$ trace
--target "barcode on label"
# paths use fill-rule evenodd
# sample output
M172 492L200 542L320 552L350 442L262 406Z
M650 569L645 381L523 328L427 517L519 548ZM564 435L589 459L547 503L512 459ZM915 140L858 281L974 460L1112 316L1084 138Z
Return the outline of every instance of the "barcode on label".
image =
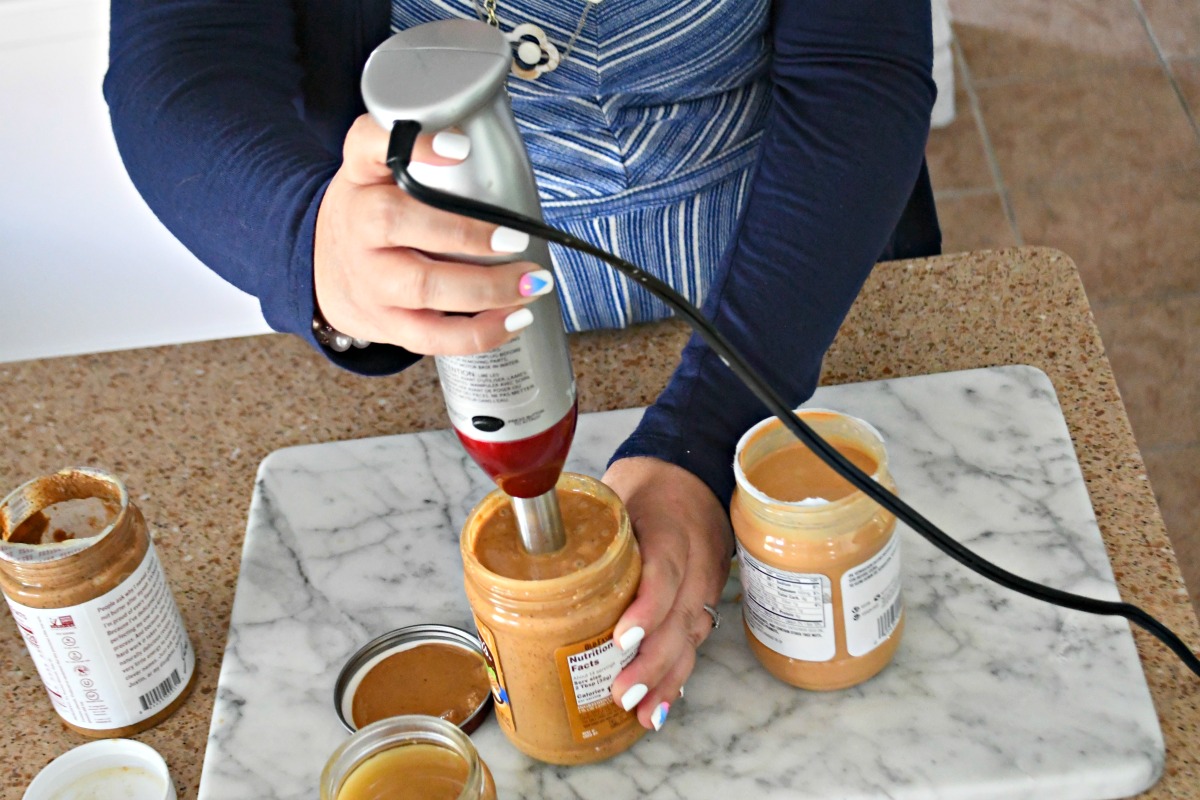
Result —
M139 701L143 711L148 710L169 696L170 692L179 685L181 681L178 670L173 670L171 675L150 691L140 696Z
M892 604L877 620L878 628L877 634L879 639L884 639L890 634L901 612L902 606L902 599L898 595Z

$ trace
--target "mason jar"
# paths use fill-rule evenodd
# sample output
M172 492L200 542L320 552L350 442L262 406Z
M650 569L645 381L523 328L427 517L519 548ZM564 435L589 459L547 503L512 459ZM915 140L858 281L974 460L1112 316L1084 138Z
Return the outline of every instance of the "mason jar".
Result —
M380 720L360 729L339 747L328 760L320 779L320 800L496 800L496 791L490 771L479 756L470 738L451 722L437 717L421 715L403 715Z

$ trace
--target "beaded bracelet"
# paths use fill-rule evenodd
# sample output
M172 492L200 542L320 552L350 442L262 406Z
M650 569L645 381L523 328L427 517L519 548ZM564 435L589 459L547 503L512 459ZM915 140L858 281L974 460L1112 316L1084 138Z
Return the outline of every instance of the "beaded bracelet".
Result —
M352 346L356 348L364 348L370 345L371 341L351 337L334 329L324 318L319 308L315 308L312 323L312 330L315 337L320 344L336 352L344 352Z

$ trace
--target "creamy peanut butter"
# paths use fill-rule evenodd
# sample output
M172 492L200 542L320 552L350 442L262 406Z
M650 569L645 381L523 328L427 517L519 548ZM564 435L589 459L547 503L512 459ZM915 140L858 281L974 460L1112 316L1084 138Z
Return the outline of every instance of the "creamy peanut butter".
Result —
M418 743L393 747L370 756L348 775L337 794L337 800L458 800L466 784L468 769L467 763L459 754L438 745Z
M352 703L352 716L355 727L360 728L378 720L404 714L419 714L439 717L460 726L486 699L490 689L486 663L479 654L464 647L441 643L427 643L405 649L386 657L367 672L354 692Z
M567 546L557 554L531 556L522 549L507 496L497 490L472 509L463 530L462 545L466 589L490 662L495 712L506 735L515 746L531 757L554 764L579 764L601 760L627 749L645 733L633 713L617 707L610 695L612 680L636 653L620 651L612 640L613 627L632 599L640 579L641 561L626 512L615 494L596 479L564 473L557 487L567 535Z
M560 495L560 508L569 533L564 548L548 554L530 554L522 544L515 514L509 504L501 504L481 526L475 538L474 553L483 567L498 575L519 580L543 580L560 577L576 572L599 560L613 540L618 528L618 510L598 499L582 492L565 492Z
M497 800L493 777L468 736L447 720L421 715L403 715L382 720L360 729L337 749L326 764L320 779L320 800Z
M765 495L782 502L798 502L809 500L837 501L858 491L852 484L828 466L803 443L796 441L768 454L745 471L749 482ZM856 466L870 476L879 467L876 460L849 441L840 438L835 444L836 449Z
M738 543L744 593L743 620L751 650L768 671L785 682L805 689L832 690L853 686L879 673L893 657L903 632L903 608L900 594L899 545L894 518L823 463L775 419L752 428L739 444L736 460L738 483L729 511ZM807 410L800 413L804 420L865 473L894 490L879 434L862 421L834 412Z

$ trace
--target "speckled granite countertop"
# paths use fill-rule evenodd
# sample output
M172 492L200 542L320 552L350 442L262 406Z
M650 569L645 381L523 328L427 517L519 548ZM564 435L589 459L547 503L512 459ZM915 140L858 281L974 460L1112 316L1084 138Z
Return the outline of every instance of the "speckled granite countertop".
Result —
M137 738L160 750L169 763L181 798L195 798L255 473L260 459L280 447L446 427L444 409L431 360L389 379L366 379L339 372L293 337L270 336L0 365L0 495L37 475L69 465L101 466L123 477L150 524L200 660L196 691L173 717ZM1045 370L1056 388L1124 598L1144 606L1194 646L1200 646L1200 633L1076 269L1068 258L1053 250L1026 248L885 264L876 269L826 359L824 383L841 383L1005 364L1029 364ZM573 338L573 353L583 411L646 405L661 391L688 333L680 322ZM67 730L54 714L14 624L0 622L2 787L4 800L17 800L36 772L53 757L86 740ZM1165 776L1146 797L1200 797L1200 682L1156 641L1138 631L1136 637L1168 746Z

